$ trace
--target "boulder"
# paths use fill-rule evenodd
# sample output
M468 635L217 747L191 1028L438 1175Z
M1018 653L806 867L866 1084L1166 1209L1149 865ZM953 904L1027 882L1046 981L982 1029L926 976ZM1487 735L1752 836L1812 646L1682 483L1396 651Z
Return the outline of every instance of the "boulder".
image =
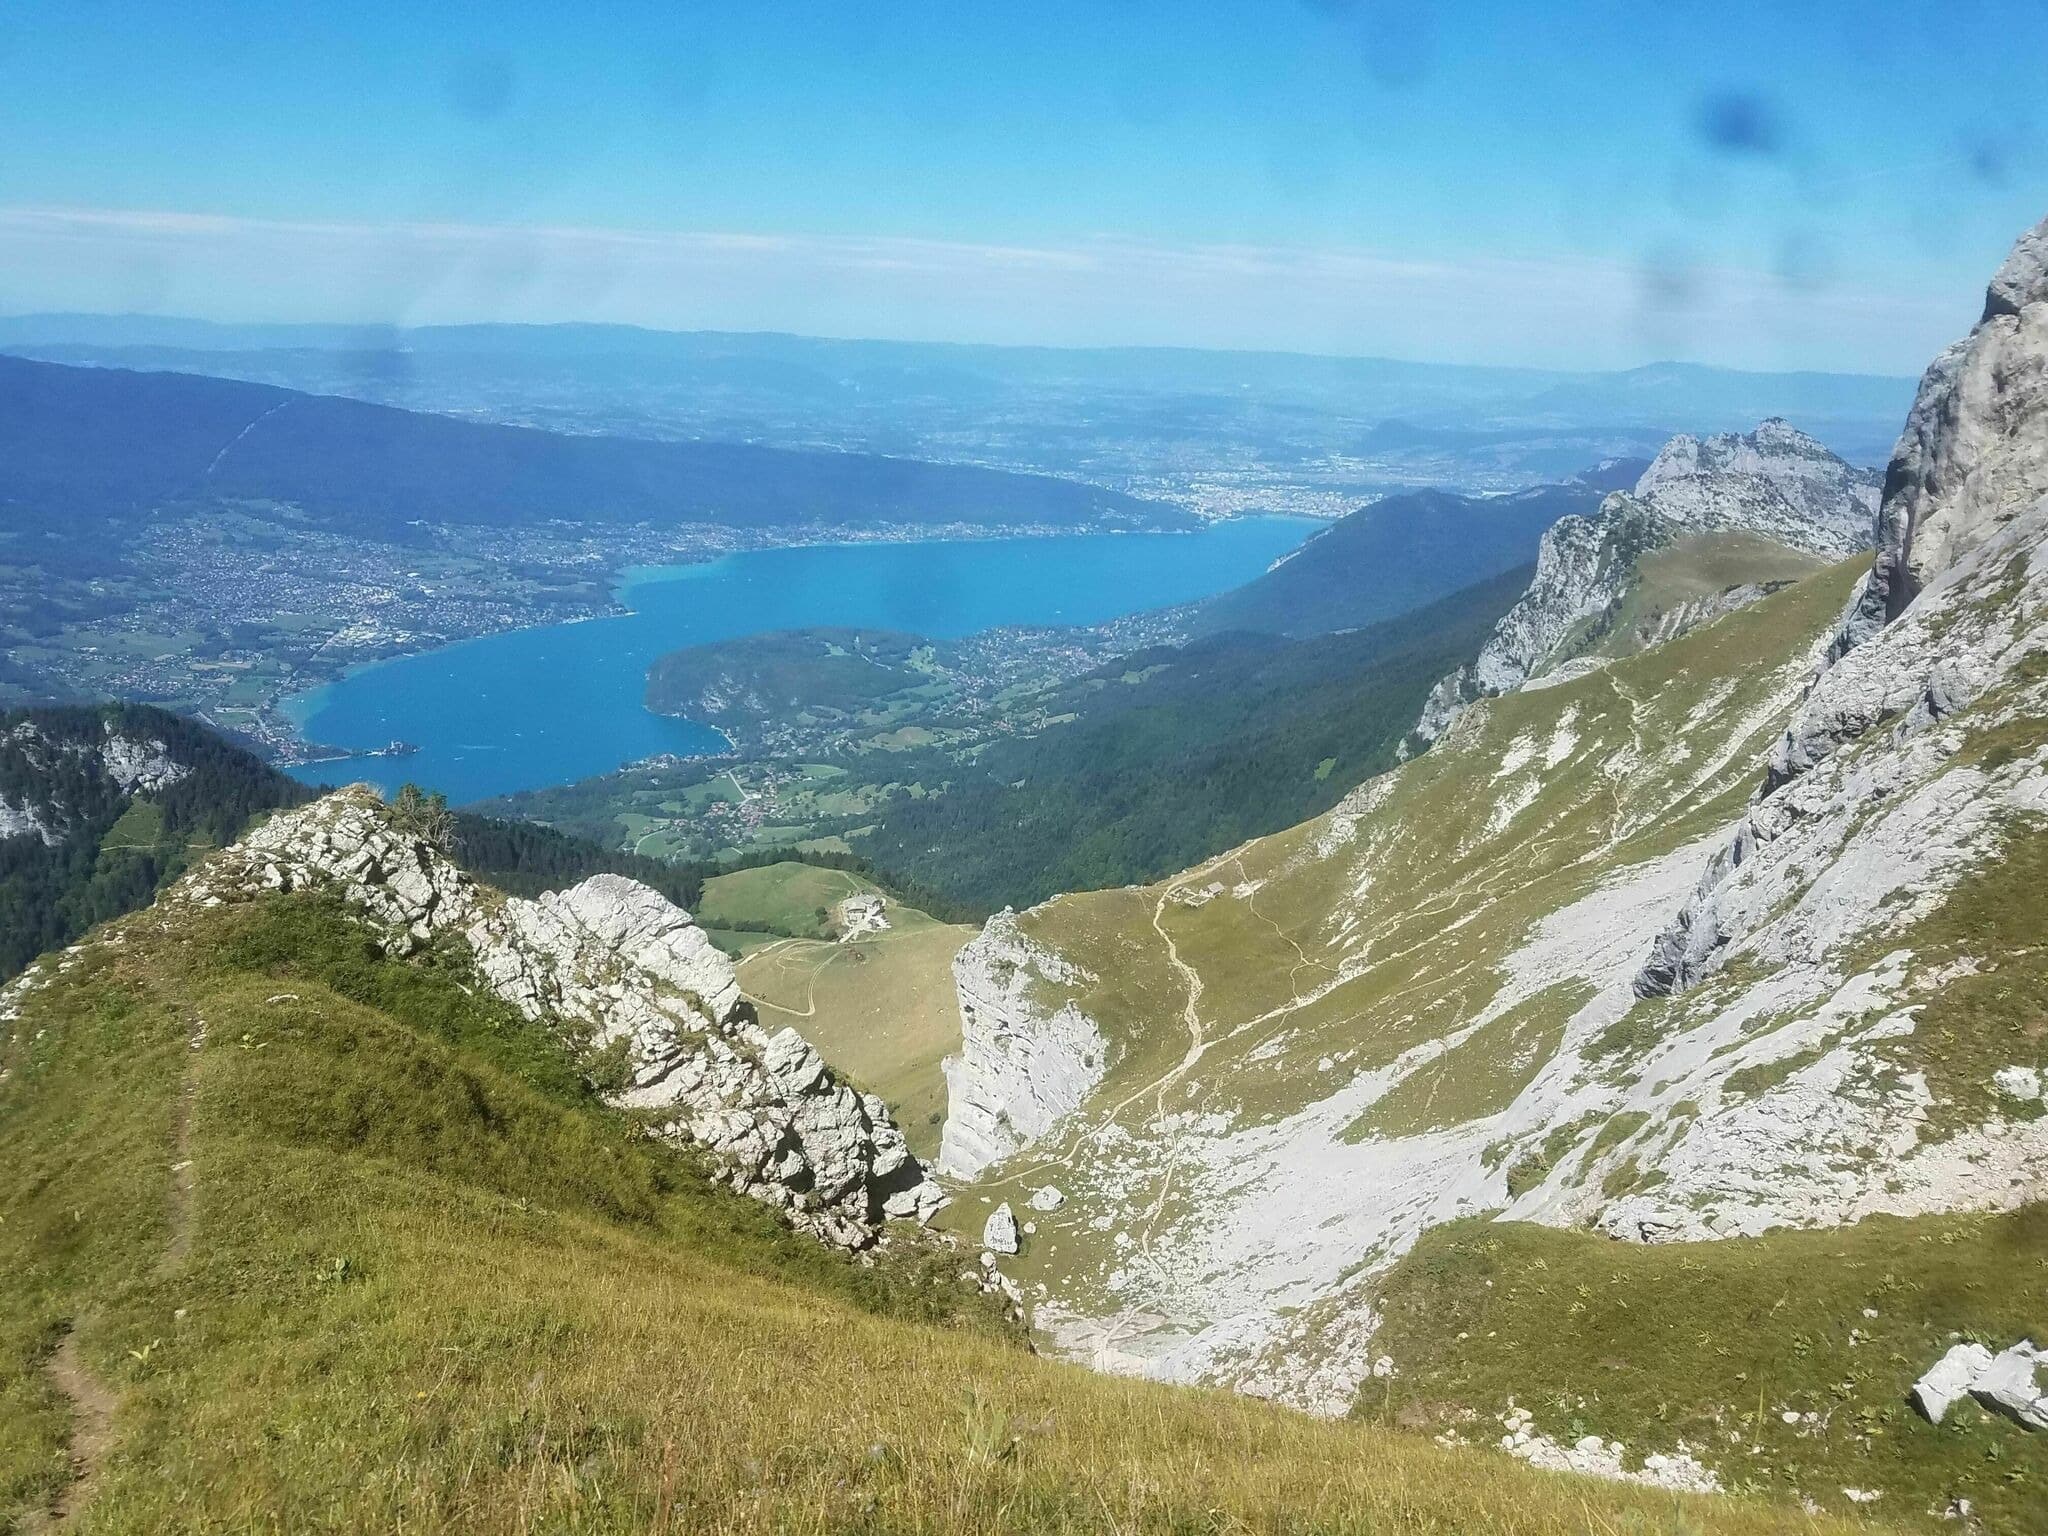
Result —
M1028 1203L1033 1210L1044 1212L1056 1211L1063 1207L1066 1197L1060 1189L1052 1185L1047 1185L1035 1190Z
M2005 1067L1994 1073L1993 1083L2006 1096L2025 1102L2039 1100L2043 1095L2042 1075L2036 1068L2014 1065Z
M2023 1340L1991 1359L1971 1382L1970 1393L1981 1405L2031 1430L2048 1430L2048 1390L2043 1390L2039 1375L2042 1365L2048 1365L2048 1352L2038 1349L2028 1340Z
M1006 1201L992 1212L985 1223L982 1241L984 1248L993 1253L1013 1255L1019 1252L1020 1239L1017 1221L1010 1205Z
M1952 1406L1969 1394L1973 1384L1994 1359L1990 1351L1979 1343L1961 1343L1952 1347L1914 1384L1909 1395L1912 1402L1932 1423L1940 1424Z

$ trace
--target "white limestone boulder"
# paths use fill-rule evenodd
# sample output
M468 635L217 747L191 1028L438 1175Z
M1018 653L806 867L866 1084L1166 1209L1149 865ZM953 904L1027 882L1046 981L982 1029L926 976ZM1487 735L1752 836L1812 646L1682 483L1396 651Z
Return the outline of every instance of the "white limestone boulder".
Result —
M1913 1386L1909 1395L1913 1403L1931 1423L1940 1424L1952 1406L1969 1395L1972 1386L1993 1360L1991 1352L1979 1343L1959 1343L1946 1352Z
M1013 1255L1020 1251L1020 1238L1017 1221L1011 1206L1006 1202L997 1206L985 1222L982 1238L983 1247L991 1253Z
M2048 1430L2048 1392L2040 1380L2042 1367L2048 1364L2048 1352L2038 1349L2028 1340L2023 1340L1992 1358L1976 1375L1969 1392L1981 1405L2031 1430Z

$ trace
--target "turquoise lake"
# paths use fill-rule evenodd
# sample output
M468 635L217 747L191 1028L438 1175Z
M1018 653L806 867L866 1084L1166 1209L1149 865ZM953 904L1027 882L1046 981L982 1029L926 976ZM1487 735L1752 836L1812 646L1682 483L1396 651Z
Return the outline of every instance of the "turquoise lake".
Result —
M725 739L705 726L649 713L641 702L647 669L658 655L680 647L771 630L830 625L895 629L944 638L1007 625L1084 625L1208 596L1246 581L1301 542L1318 524L1302 518L1235 519L1197 533L1067 535L1005 539L807 546L747 552L696 565L631 569L617 588L626 615L503 633L374 664L286 701L286 710L308 740L364 750L402 739L421 748L405 758L348 758L293 770L311 783L369 780L387 791L408 779L445 792L453 803L587 778L658 753L694 754L723 751Z

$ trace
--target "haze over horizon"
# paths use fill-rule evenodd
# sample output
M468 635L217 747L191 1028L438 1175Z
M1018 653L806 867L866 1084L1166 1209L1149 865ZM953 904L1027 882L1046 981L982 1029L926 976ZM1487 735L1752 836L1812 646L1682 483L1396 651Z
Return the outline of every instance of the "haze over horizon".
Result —
M1028 16L962 15L928 4L894 7L885 22L806 3L748 16L627 7L597 25L566 7L412 13L382 4L316 17L217 2L163 14L118 2L81 28L73 8L29 3L0 26L0 312L168 313L229 322L617 322L673 329L1065 346L1180 346L1603 369L1672 358L1748 368L1909 374L1972 318L1966 296L2040 202L2037 67L2048 43L2048 8L2015 0L1718 7L1710 15L1649 15L1607 0L1574 0L1536 16L1504 3L1384 5L1317 0L1289 7L1040 6ZM1899 81L1911 80L1917 111L1899 111Z

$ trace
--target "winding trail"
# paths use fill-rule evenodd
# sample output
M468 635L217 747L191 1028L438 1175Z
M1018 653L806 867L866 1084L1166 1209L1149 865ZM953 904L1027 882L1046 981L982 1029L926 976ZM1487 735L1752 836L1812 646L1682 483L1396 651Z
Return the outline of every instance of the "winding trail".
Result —
M765 946L744 957L736 968L744 995L754 1004L792 1017L805 1018L815 1017L815 984L817 978L848 946L830 941L793 938ZM798 945L817 944L829 950L821 961L804 973L806 1005L800 1009L776 1002L747 988L744 973L746 962L772 955L785 954Z
M43 1369L48 1382L70 1404L71 1422L68 1450L73 1474L46 1513L28 1521L23 1529L31 1535L69 1528L90 1500L102 1466L115 1441L114 1417L119 1396L87 1366L80 1351L75 1320L66 1330ZM194 1015L187 1036L187 1056L177 1095L169 1200L169 1237L158 1269L165 1274L181 1267L192 1247L192 1211L195 1183L192 1130L197 1091L196 1056L205 1042L205 1020Z
M73 1475L41 1522L31 1521L27 1528L30 1532L58 1530L71 1524L90 1498L99 1469L114 1440L112 1418L116 1403L115 1395L86 1367L80 1354L75 1333L68 1329L44 1368L50 1383L68 1400L73 1414L69 1448Z

